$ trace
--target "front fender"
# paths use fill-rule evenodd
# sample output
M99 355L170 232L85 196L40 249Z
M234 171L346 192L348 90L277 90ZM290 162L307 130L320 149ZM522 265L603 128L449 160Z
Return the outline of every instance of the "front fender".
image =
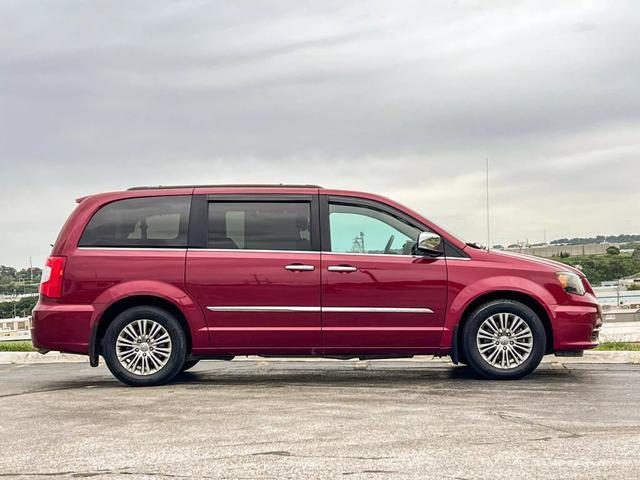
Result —
M461 289L454 285L449 287L449 300L441 345L441 349L450 349L453 343L453 332L461 322L463 314L469 306L480 297L498 292L513 292L527 295L539 303L545 310L549 318L553 319L552 310L548 307L557 303L552 294L541 285L526 278L514 276L495 276L481 279L466 286Z

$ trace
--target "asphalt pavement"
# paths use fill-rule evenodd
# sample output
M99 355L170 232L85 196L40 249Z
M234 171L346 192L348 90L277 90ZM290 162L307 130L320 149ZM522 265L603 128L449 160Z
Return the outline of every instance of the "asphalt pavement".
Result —
M436 362L374 361L370 362L245 360L229 362L203 362L168 386L151 388L124 387L102 366L94 370L84 363L12 364L0 365L0 478L64 478L313 479L486 479L541 478L588 479L637 479L640 459L640 364L545 363L527 379L509 382L493 382L477 379L469 369Z

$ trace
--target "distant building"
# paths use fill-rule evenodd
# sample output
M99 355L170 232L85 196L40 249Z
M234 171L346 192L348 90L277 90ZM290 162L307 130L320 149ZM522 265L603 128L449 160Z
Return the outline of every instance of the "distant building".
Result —
M603 314L603 322L623 322L640 321L640 307L635 309L616 309L606 310Z
M607 255L607 248L614 246L619 247L621 244L607 243L594 244L576 245L547 245L543 246L515 247L510 246L508 249L510 251L547 258L556 257L560 257L563 253L571 256L592 255Z
M640 308L640 291L626 290L622 289L615 284L598 287L594 287L594 291L599 302L605 311L622 307L631 309L636 308Z

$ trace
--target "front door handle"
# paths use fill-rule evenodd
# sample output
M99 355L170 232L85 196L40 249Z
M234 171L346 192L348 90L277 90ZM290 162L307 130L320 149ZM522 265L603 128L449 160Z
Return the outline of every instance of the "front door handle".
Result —
M354 272L358 270L358 268L353 266L347 265L331 265L333 266L329 266L327 270L331 272L338 272L347 273Z
M296 264L289 264L291 265L287 265L284 267L286 270L293 271L312 271L316 268L312 265Z

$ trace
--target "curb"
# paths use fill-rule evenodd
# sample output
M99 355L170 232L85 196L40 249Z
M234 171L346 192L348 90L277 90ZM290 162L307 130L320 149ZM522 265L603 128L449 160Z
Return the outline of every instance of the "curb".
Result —
M0 364L29 364L52 363L69 363L88 362L88 357L83 355L77 355L58 352L49 352L48 354L44 355L37 352L0 352Z

